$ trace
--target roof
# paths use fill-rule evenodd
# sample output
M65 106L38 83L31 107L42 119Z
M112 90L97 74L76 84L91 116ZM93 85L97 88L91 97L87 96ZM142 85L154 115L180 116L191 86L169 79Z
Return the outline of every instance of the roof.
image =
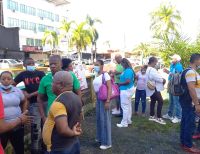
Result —
M45 0L47 1L55 4L56 6L69 4L70 2L67 0Z

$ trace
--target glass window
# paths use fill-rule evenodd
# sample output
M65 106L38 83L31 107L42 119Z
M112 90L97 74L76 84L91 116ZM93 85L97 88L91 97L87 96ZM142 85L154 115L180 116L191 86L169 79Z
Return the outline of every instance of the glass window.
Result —
M20 4L20 12L23 13L27 13L27 6L26 6L22 4Z
M21 20L20 27L22 29L28 29L28 22L23 20Z
M7 3L7 8L11 10L15 10L18 11L18 3L14 1L10 0L8 0Z
M38 31L40 32L44 32L46 28L46 26L41 24L39 24L38 27Z
M36 32L36 24L31 22L29 24L29 30L31 30L35 32Z
M9 16L8 21L8 27L19 27L19 20L14 18L10 18Z
M34 15L35 17L36 13L36 9L32 7L27 7L28 9L27 10L27 14L32 15Z
M26 38L26 45L30 46L34 46L34 39L30 38Z
M35 39L35 46L42 46L42 40L38 39Z
M59 15L55 14L55 21L58 22L59 22Z

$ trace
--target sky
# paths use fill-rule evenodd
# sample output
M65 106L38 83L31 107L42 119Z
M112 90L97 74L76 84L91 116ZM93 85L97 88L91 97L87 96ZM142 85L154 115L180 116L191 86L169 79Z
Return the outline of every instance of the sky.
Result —
M181 24L182 32L185 36L190 37L193 41L200 31L200 10L199 8L200 4L200 0L70 0L71 3L68 7L68 16L70 20L74 20L80 22L84 20L88 13L92 18L97 18L101 20L103 24L98 24L97 27L100 37L98 41L98 49L103 51L106 47L104 41L110 41L111 47L113 49L122 49L131 50L136 47L139 43L144 42L152 42L152 34L149 28L150 26L150 13L154 10L159 7L160 4L164 2L169 1L179 10L183 20Z

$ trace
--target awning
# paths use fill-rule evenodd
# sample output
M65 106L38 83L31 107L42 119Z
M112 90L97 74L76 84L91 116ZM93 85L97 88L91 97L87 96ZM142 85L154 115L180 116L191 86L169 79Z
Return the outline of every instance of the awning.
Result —
M55 4L56 6L69 4L70 2L67 0L45 0L47 1Z

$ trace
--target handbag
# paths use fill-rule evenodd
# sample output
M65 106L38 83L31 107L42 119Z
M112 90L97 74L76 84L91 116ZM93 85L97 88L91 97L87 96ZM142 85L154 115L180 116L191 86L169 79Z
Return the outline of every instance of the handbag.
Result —
M155 90L156 88L155 83L151 80L149 79L149 75L151 71L151 68L148 75L147 87L151 90Z
M108 97L108 90L105 79L104 72L102 75L102 84L99 90L98 95L98 99L102 101L106 101ZM110 99L113 99L119 96L120 94L119 90L118 85L113 82L113 80L111 80L111 90L112 90Z

